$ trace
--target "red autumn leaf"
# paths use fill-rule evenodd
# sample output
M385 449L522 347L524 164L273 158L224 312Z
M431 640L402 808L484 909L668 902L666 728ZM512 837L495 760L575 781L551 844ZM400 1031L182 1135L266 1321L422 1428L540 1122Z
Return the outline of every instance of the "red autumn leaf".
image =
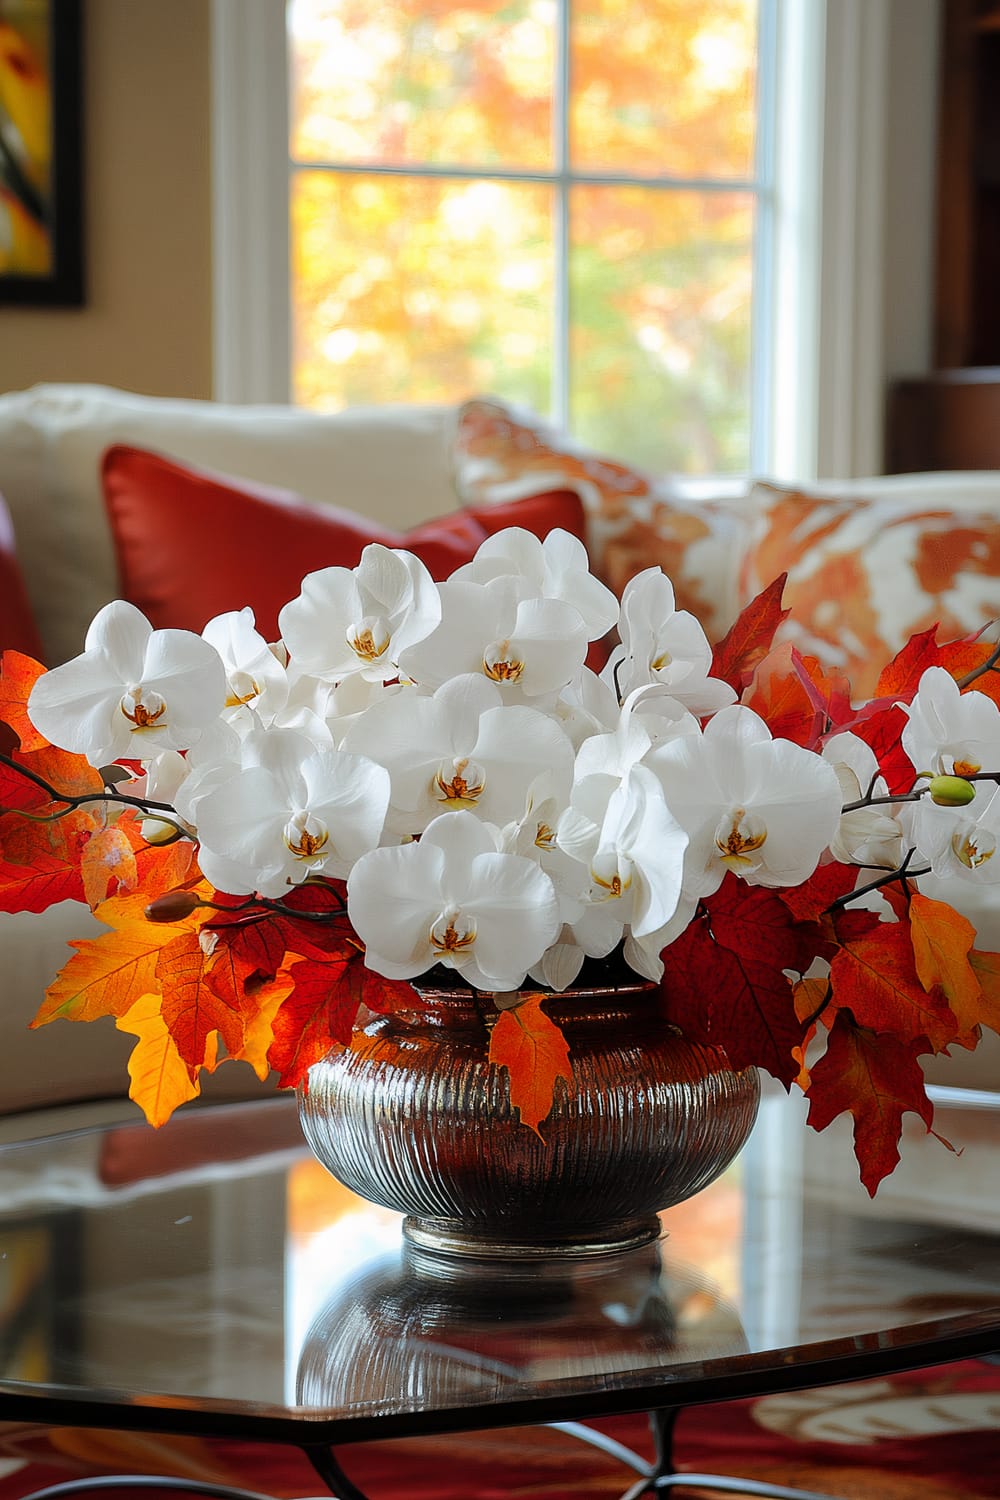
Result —
M739 695L754 669L770 649L777 629L790 612L781 608L781 597L787 575L783 573L746 606L721 642L716 645L713 651L711 675L729 683Z
M832 961L830 976L835 1007L850 1009L858 1025L879 1033L888 1033L906 1042L924 1039L923 1050L939 1051L956 1039L961 1028L942 991L936 985L928 992L918 976L909 924L886 922L851 936L845 935L843 923L837 926L843 945Z
M573 1093L574 1083L567 1044L561 1029L542 1009L543 994L531 994L513 1007L501 1011L491 1033L488 1061L507 1070L511 1105L518 1110L520 1121L541 1137L539 1127L551 1111L557 1079L563 1078L569 1092Z
M141 829L142 815L136 809L126 808L117 816L116 825L127 838L133 851L136 864L136 889L143 891L149 901L200 876L194 861L194 842L184 838L165 845L150 845L143 836Z
M24 912L40 913L52 905L65 900L85 901L80 865L83 844L96 825L86 813L75 813L51 823L30 822L15 812L0 818L0 911L9 913Z
M27 715L27 701L34 683L46 670L39 662L17 651L5 650L0 657L0 721L9 725L18 738L22 752L39 749L47 745L48 741L33 725Z
M772 737L786 739L807 748L814 748L826 725L826 709L821 697L810 680L801 655L789 642L773 649L758 663L740 701L759 715L770 729Z
M780 889L777 894L794 918L799 921L817 921L823 917L834 901L854 890L858 877L858 868L833 861L824 865L820 865L806 881L797 886Z
M796 922L776 893L760 887L750 887L729 874L719 891L705 903L707 915L693 920L683 934L663 952L666 1016L690 1039L723 1048L735 1068L760 1065L787 1087L799 1073L800 1063L794 1052L803 1044L805 1028L796 1013L793 990L784 970L803 973L824 943L816 924Z
M888 697L909 702L916 692L923 672L934 666L941 667L958 680L982 668L994 653L995 647L974 635L938 644L936 637L939 626L935 626L913 636L880 674L876 691L877 697ZM970 686L997 700L1000 678L996 673L985 672Z
M921 1039L902 1040L894 1036L879 1035L854 1023L850 1016L841 1010L830 1033L825 1054L812 1066L808 1097L810 1101L808 1124L820 1132L845 1110L853 1115L855 1152L861 1171L861 1180L872 1197L882 1179L891 1173L898 1162L903 1113L917 1113L930 1131L934 1110L925 1092L923 1074L917 1057L927 1050Z
M890 794L895 795L908 793L914 786L916 779L915 769L902 747L901 734L909 719L905 712L894 700L878 699L865 706L856 717L843 727L865 741L873 751Z
M267 1053L268 1062L279 1074L278 1087L296 1087L307 1083L309 1067L322 1060L332 1049L349 1045L358 1007L353 987L343 982L351 958L343 954L324 962L311 958L300 959L291 965L292 990L279 1007L273 1020L273 1041Z
M205 1063L213 1033L219 1033L228 1052L237 1052L242 1045L244 1030L241 1016L214 992L207 980L208 957L201 946L197 932L184 932L161 949L156 966L156 976L163 994L162 1017L192 1078Z

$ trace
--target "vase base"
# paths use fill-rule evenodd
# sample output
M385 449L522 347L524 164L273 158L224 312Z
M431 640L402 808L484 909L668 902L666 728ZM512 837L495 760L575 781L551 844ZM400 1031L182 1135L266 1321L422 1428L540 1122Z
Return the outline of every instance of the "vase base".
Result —
M581 1259L620 1254L655 1242L662 1233L660 1220L655 1215L634 1218L612 1227L595 1228L592 1233L547 1236L529 1241L498 1238L496 1230L478 1231L460 1220L408 1216L403 1222L403 1233L409 1243L424 1251L440 1255L496 1262L540 1262L558 1259Z

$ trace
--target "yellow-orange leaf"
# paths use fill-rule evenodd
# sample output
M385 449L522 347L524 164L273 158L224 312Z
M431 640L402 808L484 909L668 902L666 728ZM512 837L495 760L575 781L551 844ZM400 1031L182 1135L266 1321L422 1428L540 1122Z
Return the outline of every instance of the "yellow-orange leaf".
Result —
M271 1070L267 1055L274 1038L273 1026L274 1018L280 1006L292 991L294 980L290 972L284 969L272 980L261 985L254 993L255 1010L244 1018L245 1029L243 1044L232 1056L236 1060L248 1063L262 1082Z
M145 895L140 893L131 896L115 897L99 906L95 916L113 929L95 939L73 940L70 945L77 950L46 992L46 996L31 1025L37 1027L59 1018L88 1021L104 1015L122 1016L144 994L160 991L155 969L163 947L205 919L200 912L180 923L165 924L151 923L144 917Z
M493 1029L490 1042L489 1061L508 1070L511 1104L518 1109L521 1122L540 1135L539 1126L551 1111L557 1079L562 1078L572 1094L574 1085L568 1048L561 1029L541 1010L542 994L532 994L514 1007L501 1012Z
M972 950L969 955L970 963L981 986L981 998L977 1010L977 1018L978 1023L1000 1034L1000 954L984 951Z
M81 860L81 871L86 899L93 909L105 900L112 882L125 890L135 890L138 878L135 854L131 843L123 830L115 824L97 830L89 839L83 849Z
M914 892L909 903L911 936L917 973L921 982L928 990L937 985L942 989L963 1035L972 1032L981 1019L982 987L969 958L976 936L975 926L951 906Z
M209 957L201 947L197 932L187 931L177 936L160 950L157 963L157 986L161 992L163 1017L193 1078L201 1066L205 1065L207 1047L215 1045L214 1032L220 1034L230 1055L240 1051L244 1038L244 1024L242 1015L211 989L208 977Z
M34 683L46 671L41 663L17 651L5 650L0 658L0 721L8 724L18 737L22 751L36 750L47 745L48 741L32 724L27 715L27 700Z
M138 1041L129 1058L130 1096L142 1109L150 1125L158 1127L166 1122L177 1107L200 1094L200 1083L196 1073L192 1078L162 1017L160 995L149 994L139 998L127 1012L116 1021L118 1029L136 1036ZM206 1054L205 1065L211 1067L216 1063L214 1044Z

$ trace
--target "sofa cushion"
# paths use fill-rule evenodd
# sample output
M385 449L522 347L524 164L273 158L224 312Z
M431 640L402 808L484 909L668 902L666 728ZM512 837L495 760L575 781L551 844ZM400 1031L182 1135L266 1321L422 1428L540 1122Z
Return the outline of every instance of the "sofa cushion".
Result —
M38 660L42 659L42 646L37 626L27 595L22 574L16 554L13 527L9 511L4 501L0 497L0 651L10 649L19 651Z
M899 475L806 491L761 484L751 493L752 537L744 563L741 591L747 599L785 568L789 574L783 602L791 611L780 636L849 675L856 699L873 695L880 669L913 633L939 623L941 640L977 631L1000 614L1000 474Z
M508 525L518 525L541 536L558 525L583 538L583 506L573 491L554 491L492 506L470 507L402 533L347 511L311 503L290 492L261 487L174 463L158 454L117 445L105 454L101 476L118 559L121 593L158 628L172 626L200 631L213 615L250 604L260 630L269 640L275 637L280 606L297 595L304 574L326 566L356 567L364 546L373 541L414 551L438 580L472 558L486 536Z
M383 406L332 414L281 406L235 406L137 395L99 386L65 384L0 395L0 488L10 507L18 540L20 560L50 666L78 653L92 615L115 593L115 558L103 510L99 473L101 455L114 442L152 448L178 459L260 483L286 486L314 501L345 505L387 525L405 529L451 509L457 502L450 464L454 409L446 406Z
M572 488L579 494L586 510L587 542L593 568L619 597L630 578L647 567L660 566L674 584L677 606L696 615L711 641L721 638L737 614L740 557L748 532L744 482L663 480L586 449L530 413L494 399L474 399L460 409L455 438L456 482L463 499L480 503L496 502L557 485Z

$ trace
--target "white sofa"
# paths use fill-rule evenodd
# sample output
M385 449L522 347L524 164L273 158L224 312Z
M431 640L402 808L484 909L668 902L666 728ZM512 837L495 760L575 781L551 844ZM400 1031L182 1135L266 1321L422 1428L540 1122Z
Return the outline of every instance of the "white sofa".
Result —
M288 487L310 501L351 509L400 530L451 512L462 503L452 462L457 409L444 406L386 406L329 415L286 407L231 407L210 403L145 397L94 386L50 385L0 396L0 489L13 517L19 557L50 665L79 652L90 618L117 592L115 561L98 478L101 456L111 444L123 443L261 484ZM66 941L94 933L95 925L85 908L68 903L38 916L0 916L0 958L4 976L0 1030L0 1112L62 1100L123 1094L131 1039L115 1031L111 1021L87 1025L57 1022L34 1033L26 1029L44 990L67 956ZM883 479L834 488L834 494L876 496L891 507L914 495L946 511L958 491L1000 516L1000 475L938 475ZM943 1081L1000 1087L1000 1039L990 1036L976 1053L934 1064ZM717 545L732 550L764 522L744 495L732 498L731 488ZM248 1068L229 1067L210 1080L205 1092L253 1093L255 1082ZM607 518L590 509L591 539L598 550L608 537ZM706 577L736 579L729 555L706 566ZM657 526L655 502L642 499L644 525ZM719 608L722 618L736 609L735 595ZM676 485L664 493L676 501Z

